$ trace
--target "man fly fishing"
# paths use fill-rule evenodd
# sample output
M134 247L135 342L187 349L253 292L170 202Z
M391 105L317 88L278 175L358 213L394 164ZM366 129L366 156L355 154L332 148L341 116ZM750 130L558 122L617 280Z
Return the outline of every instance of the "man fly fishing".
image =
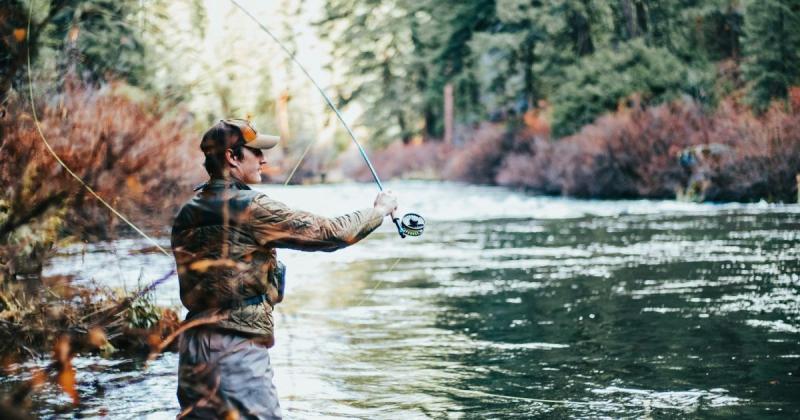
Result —
M307 251L333 251L356 243L380 226L385 216L390 215L397 209L397 200L391 193L381 191L371 206L333 219L290 208L247 185L260 182L260 169L266 162L262 152L277 145L278 137L259 134L248 120L226 119L218 122L203 135L201 145L210 181L197 188L197 194L182 207L175 219L172 231L172 246L178 269L181 301L188 310L187 321L206 322L185 332L179 343L179 368L178 397L184 418L223 418L234 413L244 418L271 419L282 418L267 349L274 345L273 307L283 299L285 267L277 260L276 248L288 248Z

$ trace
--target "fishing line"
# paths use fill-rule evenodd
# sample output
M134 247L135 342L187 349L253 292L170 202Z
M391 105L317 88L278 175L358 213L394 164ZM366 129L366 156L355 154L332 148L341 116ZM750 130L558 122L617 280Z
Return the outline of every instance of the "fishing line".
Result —
M253 15L242 6L235 0L230 1L244 13L266 33L289 57L300 69L317 89L323 97L326 102L336 115L339 120L343 125L348 133L364 156L367 156L356 139L353 133L330 98L301 63L296 59L294 54L264 25ZM380 189L383 190L382 184L376 174L374 169L367 159L367 163Z
M26 34L27 76L28 74L28 90L32 116L39 136L50 154L63 169L71 176L96 199L111 212L122 220L136 232L148 241L166 257L171 257L171 254L167 251L153 239L104 199L65 163L55 151L44 134L36 111L33 90L33 86L34 82L32 77L30 49L31 45L30 40L30 34L33 4L33 0L30 0L29 7L29 13ZM169 272L134 294L132 298L123 300L118 304L116 309L96 323L97 324L104 322L113 316L124 311L130 304L153 290L176 273L176 271L173 267Z
M289 175L284 183L284 186L287 186L307 154L312 146L315 142L313 138L308 144L303 152L300 157L298 161L291 171Z
M372 296L382 283L385 277L385 276L380 278L376 285L353 306L357 306L356 307L360 306L366 300L372 297ZM392 272L397 265L401 259L401 257L398 257L388 270L384 274L388 274Z
M77 181L94 197L114 214L122 220L135 231L151 243L162 253L168 257L172 255L162 247L152 238L140 229L99 195L78 175L71 169L65 163L54 150L44 135L35 107L33 92L33 82L31 69L30 44L30 32L32 16L33 0L29 1L29 16L26 33L27 55L27 68L29 95L32 114L37 131L46 148L56 161Z

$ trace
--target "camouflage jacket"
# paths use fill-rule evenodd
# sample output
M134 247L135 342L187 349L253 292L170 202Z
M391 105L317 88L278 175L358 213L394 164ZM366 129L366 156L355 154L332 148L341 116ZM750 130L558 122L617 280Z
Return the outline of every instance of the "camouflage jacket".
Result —
M253 190L241 182L212 179L200 189L196 196L184 205L176 217L172 231L172 248L177 263L181 301L188 310L187 320L220 318L211 325L249 335L268 346L274 345L272 309L279 296L275 272L277 265L276 248L289 248L308 251L333 251L350 245L364 238L382 223L382 214L374 209L366 209L335 218L320 217L309 212L294 210L262 193ZM269 301L254 305L242 305L242 300L265 293Z

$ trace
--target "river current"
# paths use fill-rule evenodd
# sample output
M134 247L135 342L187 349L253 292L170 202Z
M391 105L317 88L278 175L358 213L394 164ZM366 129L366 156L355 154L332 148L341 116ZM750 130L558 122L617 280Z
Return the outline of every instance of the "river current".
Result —
M800 408L800 205L696 204L667 201L592 201L533 196L498 188L427 182L388 183L400 198L401 210L421 213L428 221L422 237L400 239L390 222L361 243L331 254L278 250L288 269L287 299L276 308L277 345L270 351L283 411L291 418L687 418L798 418ZM35 397L37 414L119 418L174 418L179 410L175 395L177 356L168 352L146 367L138 360L78 356L74 361L82 402L77 408L55 388L47 387ZM47 268L45 274L73 274L77 280L133 289L170 272L174 261L159 254L136 252L149 246L143 239L128 239L63 249ZM293 207L333 216L371 205L376 192L371 183L316 186L262 186L257 188ZM176 277L156 288L155 297L160 304L179 306ZM1 380L6 388L26 378L24 369Z

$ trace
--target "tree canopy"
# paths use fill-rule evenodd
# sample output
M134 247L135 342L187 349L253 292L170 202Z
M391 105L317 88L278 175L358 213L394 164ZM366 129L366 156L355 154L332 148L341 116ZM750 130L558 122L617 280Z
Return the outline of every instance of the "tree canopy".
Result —
M537 0L427 1L327 0L324 18L318 23L322 33L332 39L340 102L346 104L357 99L364 109L362 123L373 129L375 136L390 141L411 136L440 137L442 133L443 89L448 82L454 85L457 120L462 124L511 115L542 106L550 106L554 135L567 136L635 94L646 106L685 96L711 107L733 90L744 88L755 109L764 109L772 99L786 97L788 87L798 83L800 68L800 2L793 0L746 1L722 0L621 0L610 2L595 0Z

